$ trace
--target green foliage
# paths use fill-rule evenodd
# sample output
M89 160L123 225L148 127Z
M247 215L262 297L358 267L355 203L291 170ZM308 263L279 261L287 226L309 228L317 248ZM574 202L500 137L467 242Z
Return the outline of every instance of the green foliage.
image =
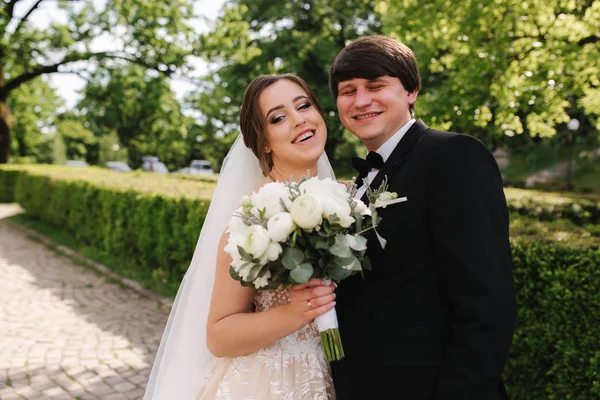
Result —
M117 134L113 131L103 136L98 139L99 150L98 159L98 165L105 166L108 161L119 161L123 162L128 163L129 160L127 148L121 147L119 139Z
M513 214L517 214L534 218L543 221L552 221L563 218L571 221L578 225L589 224L600 224L600 198L591 197L586 199L579 196L569 196L568 194L556 193L546 193L528 190L514 189L505 189L509 210Z
M299 75L311 86L330 117L327 121L328 135L326 150L335 166L348 163L347 159L335 159L337 146L345 142L342 128L337 117L337 108L328 88L328 69L331 62L348 41L366 33L378 32L380 28L379 17L374 10L374 2L365 0L354 1L334 0L293 1L282 4L268 0L235 0L227 3L215 25L200 41L201 56L222 66L214 73L206 77L195 97L190 100L204 117L200 128L207 143L213 137L228 137L238 130L239 109L244 90L253 78L262 74L289 72ZM355 148L346 146L342 155L354 154Z
M570 399L585 400L600 398L600 353L597 330L600 319L600 298L597 294L600 290L600 248L578 248L533 241L522 243L514 239L512 243L515 285L517 289L518 313L515 334L504 376L510 396L516 400L524 399Z
M13 91L9 104L12 112L12 120L11 127L13 136L11 154L22 157L28 156L33 157L37 160L44 159L44 143L48 136L42 132L49 133L56 122L56 112L62 105L62 101L48 84L46 79L38 78L23 85Z
M84 127L80 121L72 120L67 120L59 122L56 133L57 137L55 140L63 140L66 150L66 157L70 160L84 160L91 164L97 162L97 149L98 143L96 138L93 133Z
M30 17L38 13L41 1L24 3L19 14L15 14L16 1L7 1L0 3L0 109L4 109L6 103L17 88L41 75L55 73L64 66L68 69L77 72L90 70L89 64L82 66L78 61L89 61L99 68L121 68L131 62L167 75L177 72L185 73L190 69L185 64L197 36L192 26L193 3L187 0L172 0L166 3L149 0L108 0L98 7L90 2L58 2L58 6L66 15L62 18L53 19L45 29L39 29L30 23ZM0 120L0 162L6 162L10 147L10 130L4 128L9 113L1 112ZM114 51L93 51L93 41L98 37L114 38Z
M147 69L136 66L98 71L85 89L83 98L78 105L84 119L96 136L109 135L116 131L119 141L115 143L127 148L130 159L136 165L140 165L142 155L157 155L171 170L189 165L186 140L188 122L181 112L180 107L164 76L150 73Z
M491 145L504 138L524 133L533 136L551 136L565 128L565 123L574 116L583 114L582 118L590 120L596 131L600 128L598 101L600 94L599 43L600 2L585 0L564 1L560 0L469 0L456 4L446 0L436 0L425 3L415 0L389 0L379 2L385 32L394 35L413 48L420 62L423 86L416 109L418 114L436 126L474 135Z

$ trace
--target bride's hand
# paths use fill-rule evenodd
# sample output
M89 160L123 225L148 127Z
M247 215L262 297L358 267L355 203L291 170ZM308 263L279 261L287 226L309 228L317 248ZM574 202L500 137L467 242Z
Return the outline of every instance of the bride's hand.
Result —
M291 287L289 308L296 314L308 323L316 318L332 309L335 305L335 295L334 291L337 286L335 282L331 281L327 286L322 279L315 278L305 284L295 285Z

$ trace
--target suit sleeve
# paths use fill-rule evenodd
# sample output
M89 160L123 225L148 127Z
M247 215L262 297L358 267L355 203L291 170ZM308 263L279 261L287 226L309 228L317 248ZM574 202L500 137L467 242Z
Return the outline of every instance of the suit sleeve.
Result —
M508 212L500 174L494 158L482 143L470 136L458 135L449 139L433 167L429 189L430 227L440 268L440 274L449 312L449 339L443 354L434 399L439 400L477 400L489 398L491 394L497 393L512 337L516 312L516 302L512 274L511 252L508 236Z

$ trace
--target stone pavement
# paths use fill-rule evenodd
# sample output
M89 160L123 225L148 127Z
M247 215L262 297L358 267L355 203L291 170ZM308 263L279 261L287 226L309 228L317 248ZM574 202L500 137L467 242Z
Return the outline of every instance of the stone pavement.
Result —
M168 307L117 284L108 282L104 276L76 264L70 259L29 238L27 233L5 218L20 211L17 206L0 204L0 400L25 399L29 400L56 399L141 399L168 314Z

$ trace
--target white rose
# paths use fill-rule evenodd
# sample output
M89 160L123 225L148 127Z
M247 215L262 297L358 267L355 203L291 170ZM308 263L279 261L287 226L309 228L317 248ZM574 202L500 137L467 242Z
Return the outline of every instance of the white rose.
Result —
M330 178L320 179L314 177L303 182L300 186L300 188L303 192L319 196L334 197L349 201L350 197L350 194L347 189L346 185L338 182Z
M243 246L245 237L245 233L243 234L230 234L227 245L224 247L224 251L229 254L235 260L239 260L243 257L239 254L238 246Z
M290 212L294 222L300 227L306 230L310 231L322 223L323 208L317 197L311 194L303 194L296 198L292 203Z
M262 265L266 265L268 261L276 261L283 250L280 244L276 242L271 241L266 252L263 255L260 260L260 264Z
M251 270L256 264L251 263L247 262L244 262L240 263L240 266L237 271L238 275L245 281L247 281L249 274Z
M365 203L358 199L354 199L356 204L354 208L354 212L364 216L365 215L370 215L370 210L366 205Z
M247 229L242 246L245 251L253 256L253 258L260 258L267 250L269 246L270 242L270 238L267 231L262 226L258 225L252 225Z
M259 277L255 279L253 283L254 283L255 288L259 289L267 286L269 282L268 281L271 276L271 273L272 272L268 271L261 277Z
M291 214L285 212L281 212L274 215L269 219L268 224L268 233L271 239L277 242L285 242L289 235L294 231L295 227Z
M321 197L319 198L323 206L323 215L326 219L331 220L331 217L335 214L339 219L339 225L346 228L350 226L354 222L354 218L351 215L351 210L350 206L347 201L344 200L337 197L333 197Z
M248 229L248 225L245 224L243 220L238 214L242 212L242 208L238 208L234 213L229 222L228 227L228 232L232 235L244 235L247 229Z
M253 207L258 211L265 209L265 219L267 220L277 213L286 211L281 204L281 199L289 210L291 203L289 198L290 194L288 189L284 184L277 182L272 182L266 184L259 189L258 192L251 195L251 202Z

